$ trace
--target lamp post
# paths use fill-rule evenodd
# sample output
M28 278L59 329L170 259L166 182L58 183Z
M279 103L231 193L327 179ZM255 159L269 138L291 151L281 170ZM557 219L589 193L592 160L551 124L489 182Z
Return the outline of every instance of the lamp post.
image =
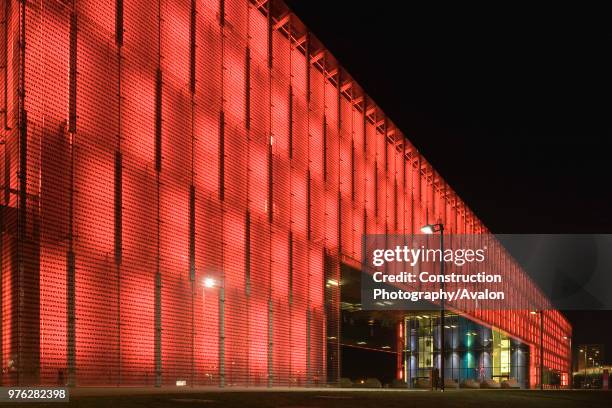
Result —
M563 336L563 339L568 341L569 347L569 353L570 357L569 362L568 385L570 389L572 389L574 385L573 372L573 355L572 342L572 338L567 336Z
M543 343L544 321L544 317L543 310L536 310L529 312L533 315L539 315L540 319L540 356L540 389L543 390L544 388L543 383L544 377L543 379L544 371L544 352Z
M441 296L440 305L440 358L440 388L443 393L445 380L444 367L444 344L445 340L444 331L444 321L445 317L444 298ZM425 234L432 234L436 232L440 232L440 248L441 252L440 265L440 275L444 277L444 249L443 240L444 226L441 222L436 224L429 224L425 225L421 228L421 232ZM440 284L442 292L444 290L444 280L442 277Z
M582 388L586 388L587 364L587 352L588 346L584 346L586 347L584 349L580 349L579 352L584 354L584 363L583 367L584 371L584 377L582 385Z
M225 357L224 353L225 347L225 339L224 312L225 294L224 279L218 280L212 277L206 277L203 282L204 288L204 297L206 289L219 288L219 385L222 389L225 385ZM205 308L205 301L204 306Z
M567 341L569 346L569 357L570 355L569 362L568 385L571 390L573 387L573 358L572 341L571 337L565 336L564 334L563 339Z

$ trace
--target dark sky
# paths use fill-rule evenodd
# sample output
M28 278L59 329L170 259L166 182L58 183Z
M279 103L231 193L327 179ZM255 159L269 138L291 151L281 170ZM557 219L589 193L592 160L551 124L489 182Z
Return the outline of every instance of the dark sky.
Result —
M610 157L612 145L612 29L603 10L564 6L557 2L554 7L537 8L533 6L498 8L468 8L462 3L458 8L412 6L396 1L361 2L310 0L287 0L288 4L416 146L491 230L496 233L612 233L612 161ZM576 329L575 343L598 341L602 327L610 330L612 317L610 313L569 312L568 316ZM607 355L611 361L612 348L609 344Z

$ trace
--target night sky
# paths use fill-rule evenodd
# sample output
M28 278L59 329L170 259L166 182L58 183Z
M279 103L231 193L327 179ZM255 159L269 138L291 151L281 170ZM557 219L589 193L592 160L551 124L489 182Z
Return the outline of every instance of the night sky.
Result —
M287 0L288 4L425 156L454 189L494 233L612 233L612 163L611 159L612 29L603 10L556 5L538 10L531 4L525 8L469 8L463 3L452 9L413 7L397 1L360 2L311 0ZM612 312L566 312L575 328L574 344L607 341L607 360L612 361Z

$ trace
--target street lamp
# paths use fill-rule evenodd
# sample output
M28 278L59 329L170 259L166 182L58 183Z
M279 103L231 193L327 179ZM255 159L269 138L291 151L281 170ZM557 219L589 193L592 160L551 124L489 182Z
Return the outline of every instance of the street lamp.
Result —
M440 388L443 393L445 380L444 367L444 343L445 339L444 318L445 315L444 300L443 297L440 301L440 343ZM422 234L432 234L436 232L440 232L440 248L441 252L440 265L440 275L444 277L444 251L443 240L444 226L442 223L430 224L424 225L421 229ZM441 290L444 291L444 280L442 277L440 284Z
M421 232L424 234L433 234L434 232L433 225L423 225L425 226L421 227Z
M570 389L574 387L573 368L573 353L572 342L572 338L567 336L568 335L563 335L563 339L567 341L569 345L569 354L570 358L569 361L569 365L568 384Z
M225 323L224 325L225 310L224 306L225 300L225 290L223 277L219 281L213 277L205 277L203 281L204 290L203 293L204 299L206 295L206 289L218 288L219 292L219 373L220 381L219 385L221 388L225 386ZM206 306L206 302L204 301L204 309ZM206 315L206 311L204 311L204 315Z
M215 279L210 277L206 277L204 280L204 286L207 288L213 288L216 284L216 283Z
M543 310L537 310L529 312L533 315L540 315L540 389L542 390L544 389L543 384L544 366L544 357L543 352L544 354L543 341L544 321L544 317Z
M583 353L584 355L584 363L583 367L584 369L584 373L583 388L586 388L587 376L587 360L588 350L588 346L585 346L585 349L580 349L580 353Z

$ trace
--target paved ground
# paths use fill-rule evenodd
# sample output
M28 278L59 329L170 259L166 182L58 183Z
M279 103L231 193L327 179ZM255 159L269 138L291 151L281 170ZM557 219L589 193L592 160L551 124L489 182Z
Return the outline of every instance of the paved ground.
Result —
M29 403L25 407L49 406L53 407L65 406L94 408L99 407L121 408L126 407L183 407L187 408L208 407L246 408L251 407L274 408L368 408L425 407L429 408L460 407L528 408L567 407L599 407L603 408L612 407L612 391L574 391L452 390L444 393L427 391L395 391L391 390L373 391L368 390L350 391L341 390L291 391L268 390L263 392L250 391L206 391L183 389L177 393L172 390L165 390L144 394L145 389L119 390L110 388L85 391L78 391L72 395L70 403L49 403L45 404ZM4 406L24 406L10 403Z

